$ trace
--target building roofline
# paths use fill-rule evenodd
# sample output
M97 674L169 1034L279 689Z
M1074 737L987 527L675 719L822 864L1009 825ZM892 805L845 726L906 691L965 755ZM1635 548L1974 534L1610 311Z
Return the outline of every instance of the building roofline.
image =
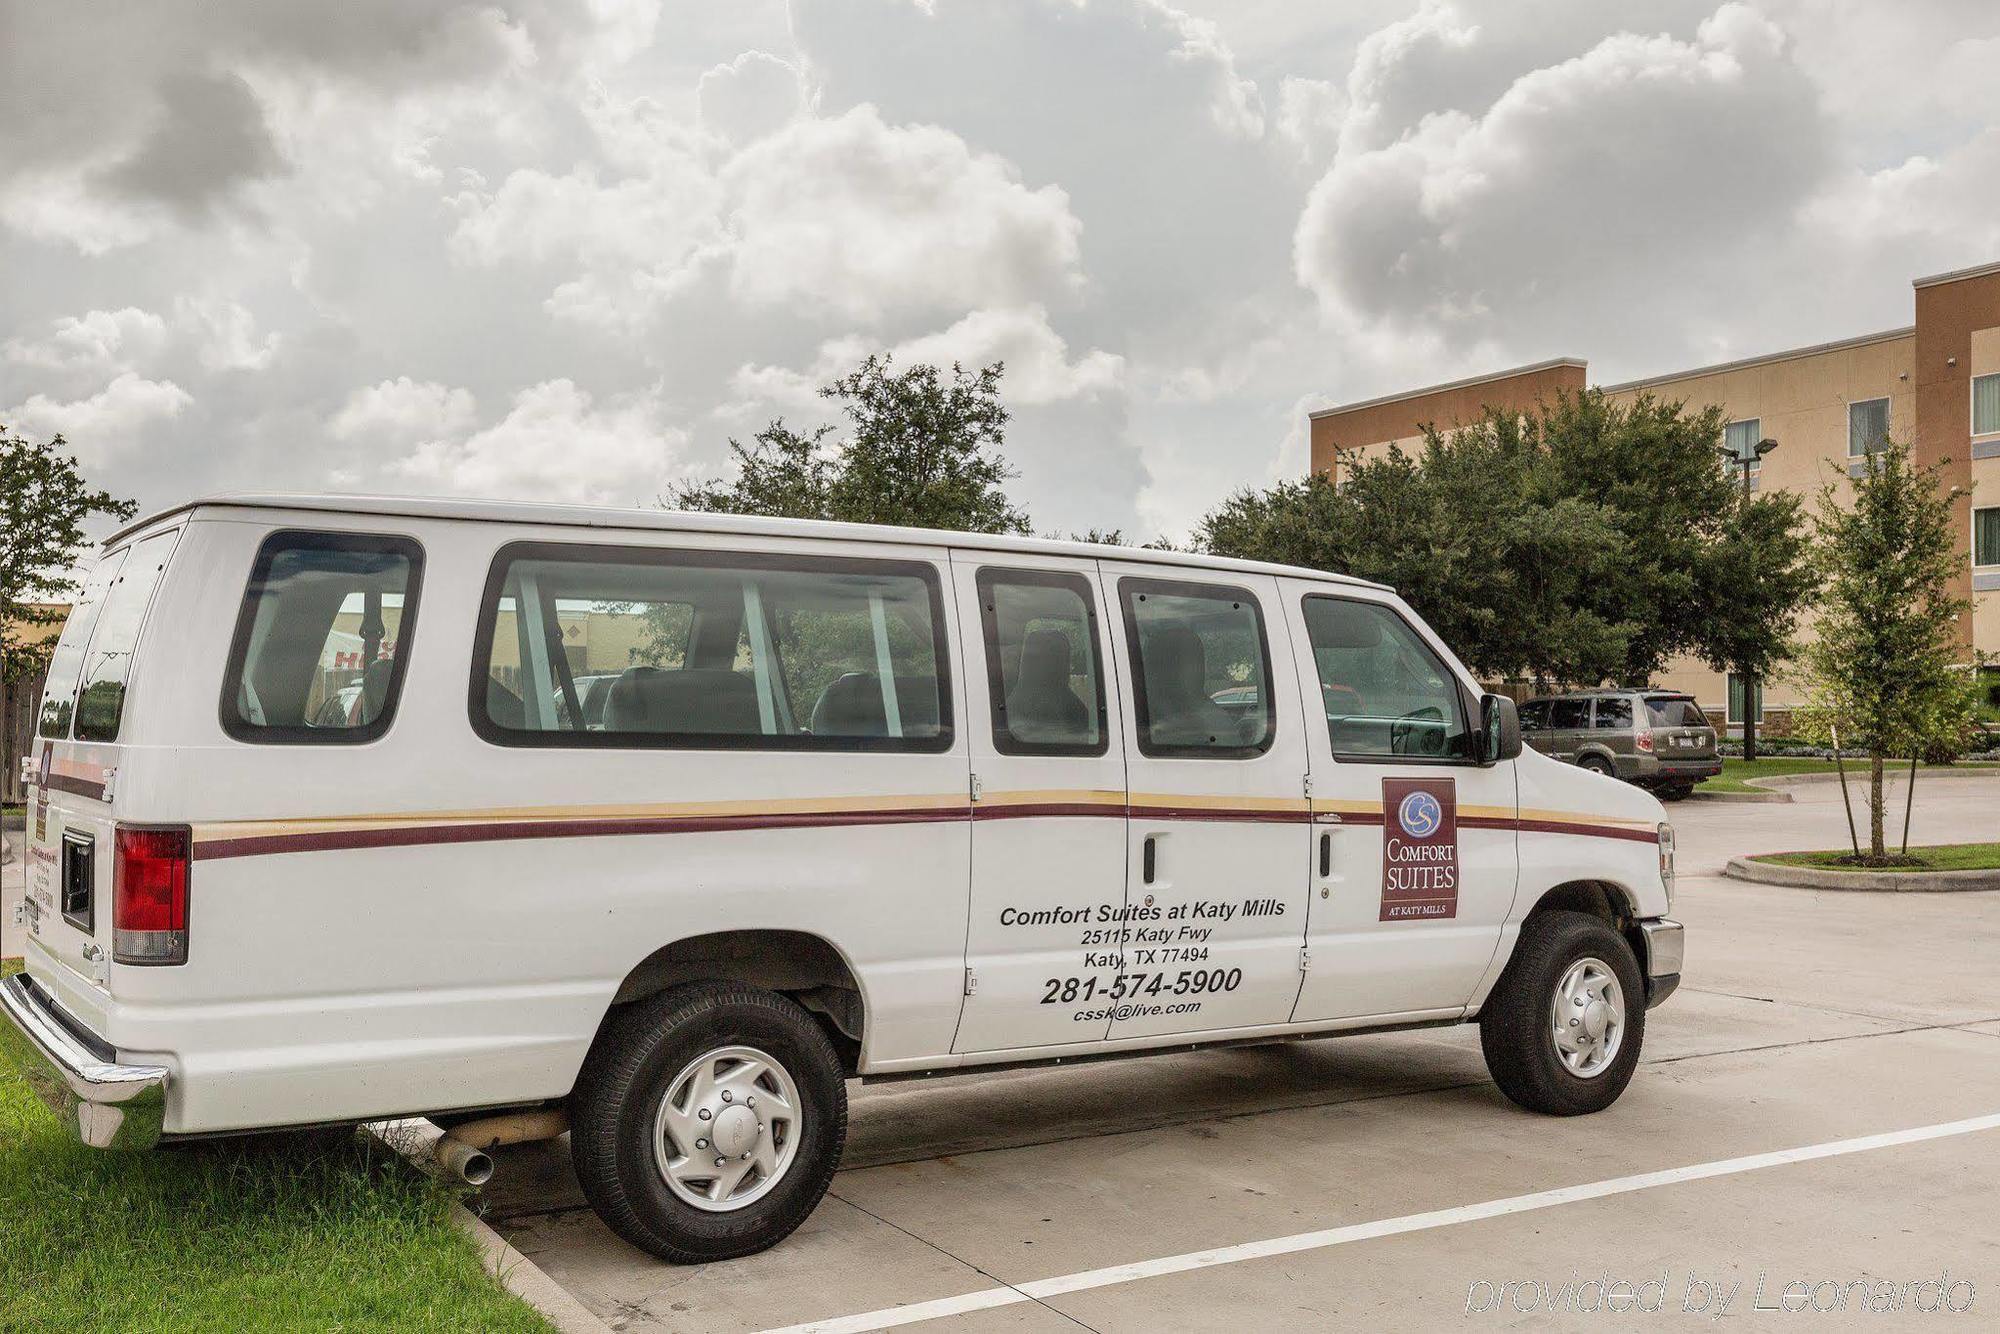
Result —
M1308 420L1316 420L1359 410L1417 398L1432 394L1462 389L1562 367L1587 368L1587 362L1582 358L1563 356L1512 368L1312 411Z
M2000 273L2000 260L1979 265L1917 278L1912 281L1912 286L1919 289L1941 284Z
M1911 337L1917 330L1911 325L1808 346L1795 348L1597 387L1604 393L1613 393L1649 388L1678 381L1699 378Z
M651 531L896 544L1132 561L1318 580L1394 592L1391 586L1349 576L1270 563L1186 552L1123 547L1069 540L784 518L503 500L320 493L239 493L199 497L137 518L105 538L99 547L106 550L130 536L180 515L215 510L254 510L430 520L532 524L608 531Z

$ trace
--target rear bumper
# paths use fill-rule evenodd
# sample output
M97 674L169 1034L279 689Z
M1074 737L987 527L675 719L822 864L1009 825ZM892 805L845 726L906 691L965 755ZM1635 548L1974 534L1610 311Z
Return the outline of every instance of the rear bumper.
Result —
M1676 921L1664 918L1641 920L1638 924L1646 946L1643 962L1646 972L1647 1009L1663 1003L1679 986L1684 962L1684 927Z
M1677 758L1653 756L1619 756L1616 762L1619 777L1646 784L1691 782L1719 775L1723 771L1721 757Z
M17 974L0 981L0 1011L8 1022L0 1023L0 1050L21 1072L32 1089L58 1115L73 1138L90 1147L126 1150L150 1149L161 1137L169 1072L165 1067L123 1064L107 1046L76 1029L25 974Z

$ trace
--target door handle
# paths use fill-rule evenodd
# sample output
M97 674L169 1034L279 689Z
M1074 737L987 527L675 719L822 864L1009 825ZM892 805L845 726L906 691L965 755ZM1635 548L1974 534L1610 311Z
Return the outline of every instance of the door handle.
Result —
M1324 831L1320 834L1319 843L1319 875L1323 878L1330 877L1332 860L1332 840L1330 831Z
M1156 837L1148 835L1144 840L1142 858L1142 883L1149 885L1155 882L1157 857L1156 848Z

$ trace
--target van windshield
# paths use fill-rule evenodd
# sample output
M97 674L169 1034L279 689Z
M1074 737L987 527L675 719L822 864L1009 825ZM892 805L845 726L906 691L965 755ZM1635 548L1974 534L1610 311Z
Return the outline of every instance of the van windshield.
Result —
M37 732L40 737L67 740L82 673L86 650L107 593L129 556L129 548L104 557L87 574L66 621L47 670Z
M1661 696L1647 698L1646 703L1652 727L1704 727L1708 725L1706 718L1692 698Z
M150 536L132 547L116 580L108 590L83 663L82 681L76 708L75 735L78 739L105 742L117 739L128 681L141 630L154 593L180 532L176 529Z

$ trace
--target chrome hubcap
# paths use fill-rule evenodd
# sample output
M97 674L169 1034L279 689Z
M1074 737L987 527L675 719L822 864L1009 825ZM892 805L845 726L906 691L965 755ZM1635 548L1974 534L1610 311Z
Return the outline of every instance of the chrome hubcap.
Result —
M1625 1022L1625 1010L1621 986L1609 964L1590 956L1571 965L1556 988L1551 1010L1554 1045L1566 1068L1573 1074L1586 1079L1600 1074L1613 1061L1622 1045Z
M799 1138L800 1096L790 1073L775 1059L753 1047L731 1046L708 1051L689 1063L674 1079L656 1117L654 1144L656 1163L664 1181L679 1199L704 1210L722 1212L744 1208L769 1192L786 1173L795 1158Z

